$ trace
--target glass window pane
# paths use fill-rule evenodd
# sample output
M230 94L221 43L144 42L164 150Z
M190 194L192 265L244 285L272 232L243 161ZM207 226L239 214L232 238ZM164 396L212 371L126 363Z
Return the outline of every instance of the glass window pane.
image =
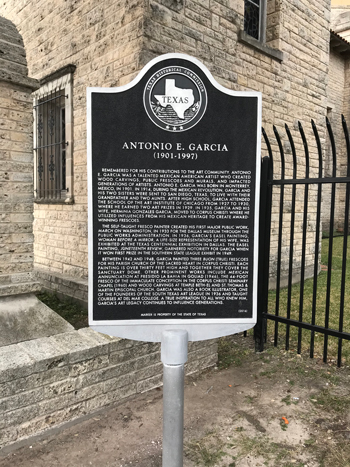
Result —
M260 0L245 0L244 24L244 31L251 36L258 40L259 40L260 20Z

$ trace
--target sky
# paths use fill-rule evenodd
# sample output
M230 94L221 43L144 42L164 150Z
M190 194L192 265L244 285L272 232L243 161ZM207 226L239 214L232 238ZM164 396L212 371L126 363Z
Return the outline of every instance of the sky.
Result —
M334 6L350 6L350 0L331 0L331 5Z

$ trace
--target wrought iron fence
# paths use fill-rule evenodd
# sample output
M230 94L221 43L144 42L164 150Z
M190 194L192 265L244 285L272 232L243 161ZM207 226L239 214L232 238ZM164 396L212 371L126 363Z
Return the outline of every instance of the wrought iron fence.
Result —
M337 364L341 366L343 340L350 340L350 329L344 329L344 316L348 317L350 312L350 303L346 309L345 299L347 254L349 227L350 153L349 132L344 117L342 117L342 128L345 144L346 176L337 176L338 162L335 140L330 122L326 118L331 160L331 174L325 174L323 147L315 122L311 122L314 137L311 143L317 157L310 160L309 145L302 125L299 121L297 139L293 137L289 128L285 125L286 139L284 145L278 129L274 126L275 145L280 157L275 157L271 142L263 128L263 133L268 155L262 159L260 213L258 321L254 331L257 350L262 351L266 340L267 321L274 321L274 346L281 340L280 332L282 324L286 350L289 350L291 339L291 329L297 328L296 344L298 353L302 350L303 332L310 331L309 346L310 357L314 358L315 338L317 333L323 335L323 361L327 361L330 335L337 338ZM325 211L322 194L329 207L327 222L329 226L328 261L325 284L325 296L324 303L321 308L319 283L320 279L321 233L322 215ZM338 291L332 288L332 268L336 213L341 219L343 233L340 287ZM331 308L334 315L334 305L331 301L334 297L338 299L337 326L331 326L330 317ZM308 284L308 303L305 302L306 272L311 278ZM344 203L340 207L336 195L343 191ZM286 156L285 150L286 142L292 157L290 162ZM302 248L295 252L296 239ZM298 282L297 293L292 282ZM302 168L304 177L298 177ZM297 146L302 149L302 154L296 150ZM269 292L269 284L275 291ZM344 217L338 213L343 209ZM274 169L277 164L279 170Z

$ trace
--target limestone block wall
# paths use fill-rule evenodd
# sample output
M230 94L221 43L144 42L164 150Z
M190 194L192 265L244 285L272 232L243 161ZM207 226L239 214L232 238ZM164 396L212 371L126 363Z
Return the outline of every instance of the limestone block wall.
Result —
M335 129L337 145L337 175L342 176L346 176L348 163L343 131L340 124L341 114L344 114L349 129L350 125L350 90L349 86L350 82L350 63L349 54L350 46L349 42L350 36L350 5L345 5L346 1L339 2L332 6L331 17L331 29L337 33L337 35L344 39L343 50L337 53L338 49L331 50L328 92L328 110L332 119L332 124ZM345 203L345 185L338 185L337 190L337 203L335 229L342 231L344 227ZM324 198L323 223L323 231L329 231L329 204L330 198L326 196ZM325 158L329 166L332 162L326 153ZM343 92L340 91L343 86Z
M262 50L242 40L244 7L242 0L125 0L115 2L91 0L87 2L78 0L47 2L43 0L9 0L0 6L0 13L16 24L24 39L30 75L39 79L70 63L75 64L73 105L74 109L74 205L36 205L34 230L35 238L35 265L43 271L79 278L87 278L87 204L86 163L86 104L85 95L87 86L117 86L129 82L149 59L167 52L180 52L189 54L203 61L218 81L229 89L261 91L263 96L263 124L271 137L273 123L281 130L287 160L291 162L291 151L282 127L286 121L296 136L296 146L300 154L298 175L303 177L305 165L302 142L294 126L299 118L305 125L305 131L310 142L311 177L317 169L317 154L310 123L311 117L317 122L324 143L325 117L327 106L327 85L329 61L330 0L267 0L267 46L280 49L278 55L266 47ZM303 197L300 191L297 203L297 233L294 247L296 268L300 267ZM290 216L287 212L284 221L283 258L288 258ZM313 265L314 235L312 231L307 240L307 266ZM311 228L316 208L315 191L310 189L309 223ZM277 213L274 209L272 241L276 246ZM274 245L271 252L272 275L276 264L276 249ZM285 211L290 210L290 195L287 190ZM275 169L278 174L280 167L278 155L276 155ZM288 265L283 264L283 270L287 271Z
M336 172L337 176L346 176L347 172L347 162L346 147L342 125L342 114L347 118L345 88L346 90L346 71L347 59L331 50L330 57L327 108L327 114L331 123L336 145ZM323 187L322 198L322 228L323 232L328 233L329 229L330 211L331 205L331 185L326 183ZM338 184L336 193L335 220L334 230L342 229L344 220L344 211L345 187ZM333 158L329 138L327 135L324 156L324 176L331 177L333 172ZM350 128L350 120L347 121Z
M32 113L31 90L5 81L0 81L0 228L0 295L5 295L17 292L27 292L32 288L33 276L33 176L32 131Z
M318 166L318 156L310 122L313 118L318 125L323 144L325 141L325 120L327 101L327 87L329 56L330 1L267 1L267 45L278 48L283 54L282 61L277 59L270 50L263 52L242 41L241 34L243 27L243 1L190 1L178 3L159 0L150 2L145 23L145 47L153 53L147 57L178 50L194 55L203 61L221 84L236 91L253 89L262 92L263 124L272 142L275 155L275 166L276 177L280 176L280 164L279 153L273 137L272 124L276 125L281 134L286 156L286 177L292 177L292 153L284 129L284 123L288 124L294 136L298 159L298 177L305 177L305 162L303 145L297 130L297 120L302 121L309 144L311 166L310 177L315 176ZM306 249L306 266L309 276L313 270L315 243L316 190L312 186L309 196L308 233ZM296 230L293 248L294 277L297 281L300 273L302 246L302 228L304 191L297 189ZM291 204L291 189L285 189L285 195L282 246L282 276L288 275L290 244ZM276 275L277 257L279 190L275 189L272 220L271 277Z
M54 274L52 273L48 274L45 270L35 269L35 278L41 286L41 289L56 294L60 298L65 300L69 299L80 304L82 306L87 309L88 305L88 280L83 278L71 278L62 274Z
M344 98L343 96L344 102L344 107L343 111L347 121L350 127L350 61L348 58L345 63L345 75L344 94Z
M343 105L343 115L345 116L347 125L350 132L350 59L348 56L344 61L344 82ZM339 195L339 209L337 213L337 219L338 221L336 227L338 230L342 230L344 228L345 206L345 187L346 186L342 185ZM340 162L340 173L343 177L347 175L348 158L345 146L345 143L343 143L342 150L342 156Z
M116 86L125 84L139 66L139 52L142 46L143 14L144 4L143 0L119 1L115 2L105 1L68 1L60 0L53 2L30 0L19 3L14 0L0 7L1 13L15 22L24 39L30 75L40 79L66 65L73 63L77 67L74 77L73 106L74 138L74 205L35 205L34 233L35 237L35 266L52 274L58 274L78 278L86 278L88 258L87 245L87 177L86 154L86 86Z
M34 283L33 272L33 154L32 138L33 126L31 93L39 84L28 76L25 52L22 39L15 26L11 21L0 16L0 201L0 253L1 257L0 268L0 296L16 293L30 292L39 286Z
M46 338L38 339L0 348L0 448L87 414L132 396L162 385L162 367L159 344L139 342L109 337L95 332L90 329L84 329ZM189 344L189 355L185 373L192 374L214 366L217 360L217 344L214 340Z

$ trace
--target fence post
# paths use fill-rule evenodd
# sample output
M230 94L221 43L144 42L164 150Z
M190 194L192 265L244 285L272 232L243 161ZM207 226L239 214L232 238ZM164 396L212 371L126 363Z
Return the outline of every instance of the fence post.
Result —
M271 162L269 157L265 156L262 160L261 174L260 197L259 230L259 252L258 275L258 289L257 312L257 323L254 328L255 348L257 352L262 352L264 348L266 325L266 320L262 314L267 313L268 297L269 273L269 251L270 237L271 215L272 187L268 184L271 167Z

